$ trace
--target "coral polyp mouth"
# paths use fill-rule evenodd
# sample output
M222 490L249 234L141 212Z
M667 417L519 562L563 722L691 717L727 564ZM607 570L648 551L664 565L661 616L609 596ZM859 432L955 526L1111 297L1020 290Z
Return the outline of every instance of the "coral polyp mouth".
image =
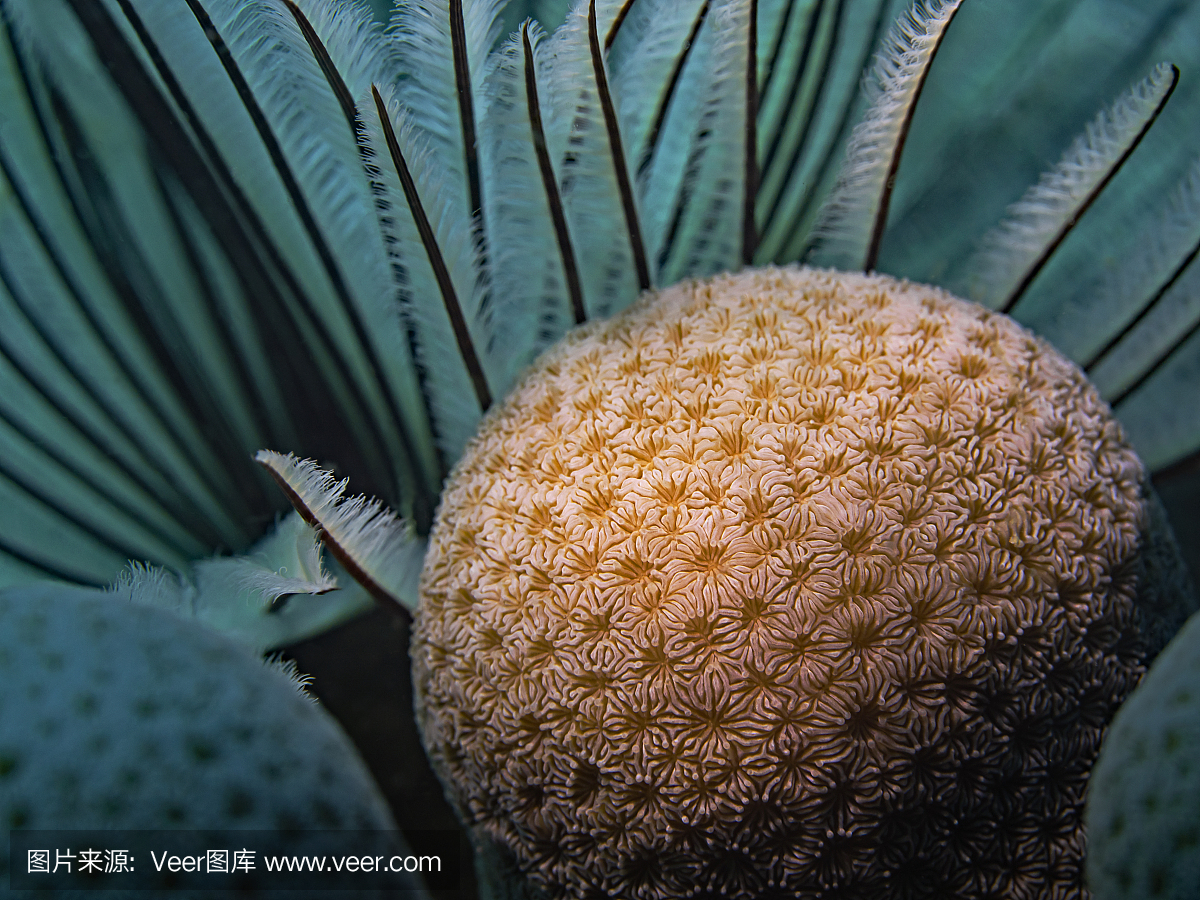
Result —
M710 891L736 896L841 886L884 898L923 888L980 893L993 886L1082 885L1081 798L1105 723L1189 608L1184 576L1139 462L1104 404L1076 367L1011 320L931 289L886 278L805 269L765 269L682 284L644 299L626 314L579 329L546 355L484 424L454 471L432 533L413 647L419 716L428 749L460 812L481 840L504 847L534 884L556 896L680 896Z

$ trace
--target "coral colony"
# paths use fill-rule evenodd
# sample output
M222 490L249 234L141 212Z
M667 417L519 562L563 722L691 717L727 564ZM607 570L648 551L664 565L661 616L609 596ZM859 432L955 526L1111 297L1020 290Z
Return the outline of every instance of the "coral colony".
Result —
M1195 622L1167 645L1198 604L1150 475L1200 460L1194 260L1200 253L1200 164L1170 101L1188 97L1195 41L1176 40L1181 59L1113 63L1102 105L1050 168L967 252L970 196L941 201L936 235L913 209L954 181L940 141L973 127L1008 75L970 68L961 91L929 90L968 120L913 117L947 35L960 25L1015 66L1090 3L1047 2L1009 14L964 0L598 0L398 2L388 30L347 0L0 0L0 586L0 667L20 689L0 701L0 812L14 829L119 823L124 827L388 827L388 813L343 735L281 675L253 659L382 603L411 615L416 716L430 758L473 844L488 895L534 898L809 897L917 898L1194 897L1200 820L1158 780L1165 764L1190 791L1196 782ZM1186 138L1149 168L1153 210L1110 247L1095 212L1131 216L1129 169L1165 128ZM1200 28L1195 2L1156 11L1145 41ZM918 271L977 302L874 271ZM93 793L64 792L84 758L98 774ZM977 141L982 185L1001 175ZM213 706L214 681L241 706Z
M25 588L7 592L2 609L0 667L7 689L0 706L1 768L6 778L0 804L9 827L110 829L159 827L264 829L306 827L378 829L389 827L390 816L355 751L327 714L305 697L286 672L268 669L243 648L162 610L79 595L55 594L51 588Z
M1171 539L1146 490L1144 470L1080 370L1009 319L931 289L879 277L803 269L762 269L681 285L644 299L622 316L575 331L543 358L469 445L445 492L428 553L413 652L419 716L430 753L465 820L516 856L519 867L553 895L584 896L595 887L617 896L804 896L838 888L866 896L1030 896L1080 884L1083 862L1082 801L1105 723L1193 603Z

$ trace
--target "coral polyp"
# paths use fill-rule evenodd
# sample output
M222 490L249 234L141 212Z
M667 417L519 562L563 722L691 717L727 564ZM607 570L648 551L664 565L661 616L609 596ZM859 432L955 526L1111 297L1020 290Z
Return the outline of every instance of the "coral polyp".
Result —
M1190 609L1186 580L1140 464L1104 403L1075 366L1010 319L929 288L885 278L807 269L764 269L683 284L645 297L627 313L577 330L543 357L473 439L451 476L431 537L413 646L418 715L428 750L463 820L550 896L798 896L1023 896L1082 886L1084 788L1107 720Z

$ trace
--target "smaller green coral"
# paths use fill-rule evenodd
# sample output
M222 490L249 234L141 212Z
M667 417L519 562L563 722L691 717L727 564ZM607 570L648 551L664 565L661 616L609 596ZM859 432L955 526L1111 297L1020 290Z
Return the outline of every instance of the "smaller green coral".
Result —
M216 632L167 611L129 602L113 594L56 585L0 590L0 829L170 830L256 830L278 834L281 852L310 853L307 833L329 830L370 831L402 848L388 807L350 741L327 713L301 692L290 674ZM0 858L0 884L7 883L6 858Z
M1096 900L1195 900L1200 897L1200 733L1200 614L1194 614L1158 657L1142 682L1117 713L1091 778L1085 822L1089 839L1087 878Z

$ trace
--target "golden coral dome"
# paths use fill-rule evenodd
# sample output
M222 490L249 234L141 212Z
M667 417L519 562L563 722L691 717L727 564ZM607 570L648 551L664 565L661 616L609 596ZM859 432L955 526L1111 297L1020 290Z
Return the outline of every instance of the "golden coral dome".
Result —
M1185 578L1139 460L1079 369L1011 320L932 289L888 278L795 268L755 270L685 283L650 296L619 317L580 328L540 359L505 403L489 415L452 475L432 534L413 649L420 724L435 766L473 832L549 896L1045 896L1082 885L1084 788L1107 720L1189 609Z

